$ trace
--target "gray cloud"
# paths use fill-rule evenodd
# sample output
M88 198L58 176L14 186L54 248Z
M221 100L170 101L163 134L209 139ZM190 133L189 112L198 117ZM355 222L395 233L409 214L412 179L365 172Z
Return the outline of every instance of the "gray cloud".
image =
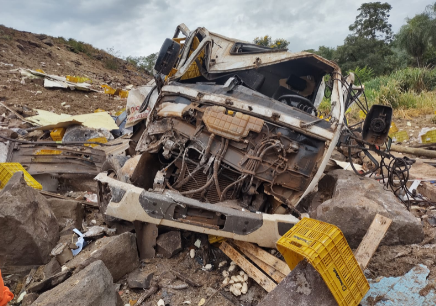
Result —
M227 36L249 41L258 36L270 35L274 38L285 38L291 42L290 49L295 52L311 48L316 49L321 45L333 47L342 44L345 37L349 34L348 27L354 21L359 6L366 1L337 0L321 1L308 0L304 1L290 0L233 0L211 1L189 0L110 0L103 1L77 0L0 0L0 23L19 30L73 38L90 43L99 48L104 49L112 47L123 55L146 55L158 51L163 40L167 37L171 37L176 26L184 22L191 30L202 25L211 31ZM423 11L432 0L415 0L412 6L409 0L395 0L390 19L395 32L404 24L405 19Z

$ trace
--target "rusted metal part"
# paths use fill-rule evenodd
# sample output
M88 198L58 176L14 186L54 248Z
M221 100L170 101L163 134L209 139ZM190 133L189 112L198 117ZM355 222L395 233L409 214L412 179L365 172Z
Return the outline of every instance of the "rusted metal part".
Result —
M263 182L279 185L272 189L270 195L278 197L281 201L296 204L297 199L309 184L315 166L323 155L325 144L321 141L315 140L305 143L305 137L285 128L278 128L279 135L270 132L277 127L267 125L261 129L266 133L270 133L270 137L277 137L281 140L270 140L269 146L274 145L270 149L264 152L262 156L256 156L246 151L249 142L255 143L260 141L258 136L254 135L244 140L246 144L239 142L231 142L225 152L221 152L222 146L221 136L215 140L206 130L201 130L183 120L176 118L165 118L165 124L172 127L172 133L179 136L171 138L171 144L180 141L184 143L190 139L190 145L183 149L177 148L172 154L173 158L180 155L181 162L175 163L174 173L169 172L167 178L173 175L178 176L175 183L167 184L170 189L177 190L196 199L211 203L216 203L226 199L233 199L238 195L240 188L236 186L243 180L238 181L240 174L245 174L256 178ZM150 138L144 137L144 142L140 141L137 148L157 152L158 146L146 142ZM201 148L195 153L211 155L198 157L196 161L189 157L194 147ZM169 139L167 134L162 135L154 134L156 144L164 142L158 138ZM147 166L143 165L142 169L150 169L157 166L154 163ZM213 178L206 173L212 168ZM161 121L157 120L151 126L155 132L154 126ZM221 163L229 168L220 168ZM295 192L288 192L284 189L288 189ZM255 154L260 154L264 148ZM152 175L157 174L153 170ZM205 164L206 159L210 161Z
M266 99L265 104L256 104L250 101L256 97L252 97L248 100L237 99L236 97L231 99L233 103L231 109L252 114L258 117L268 119L282 125L287 126L307 135L313 137L317 137L318 139L329 140L333 138L335 134L330 125L327 121L322 122L320 125L310 126L306 128L301 128L301 124L311 122L316 118L296 109L291 109L294 111L291 116L289 113L290 109L279 102L276 102L278 107L282 108L282 110L275 110L271 107L273 103L268 99ZM192 99L196 98L201 91L177 84L165 86L162 90L164 94L177 94ZM226 106L227 97L219 93L208 93L204 90L201 102ZM243 96L241 93L241 99Z
M11 146L11 150L8 156L8 162L17 162L23 165L31 175L38 174L48 173L52 175L67 174L82 174L97 175L101 170L101 168L107 157L113 155L125 155L125 151L129 148L129 139L117 139L115 143L118 145L104 147L100 146L94 147L83 147L65 146L59 145L55 147L51 146L39 146L28 144L17 144Z

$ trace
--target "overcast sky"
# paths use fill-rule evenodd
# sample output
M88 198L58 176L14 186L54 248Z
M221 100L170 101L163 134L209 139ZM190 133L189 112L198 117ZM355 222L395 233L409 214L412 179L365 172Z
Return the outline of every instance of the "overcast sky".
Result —
M0 24L20 30L77 39L91 44L98 48L105 49L112 47L123 56L142 56L158 51L164 39L172 36L177 25L184 22L191 30L201 26L205 27L209 30L226 36L248 41L252 41L254 37L268 34L274 38L283 38L290 41L289 50L295 52L311 48L316 49L321 45L333 47L342 44L345 37L349 34L348 27L356 18L358 6L367 1L353 0L326 0L322 1L308 0L208 0L103 0L0 0ZM423 11L425 6L436 0L392 0L388 2L393 6L390 21L395 32L405 23L405 19Z

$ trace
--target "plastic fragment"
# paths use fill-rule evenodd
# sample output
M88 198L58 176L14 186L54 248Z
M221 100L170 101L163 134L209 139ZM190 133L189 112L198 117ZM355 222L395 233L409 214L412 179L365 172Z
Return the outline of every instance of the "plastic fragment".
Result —
M200 238L199 240L198 238L194 244L197 248L200 248L201 244Z

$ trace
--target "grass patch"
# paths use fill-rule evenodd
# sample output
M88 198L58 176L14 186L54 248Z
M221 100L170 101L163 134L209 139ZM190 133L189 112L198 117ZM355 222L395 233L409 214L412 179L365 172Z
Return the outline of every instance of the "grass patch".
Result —
M104 58L103 61L105 68L116 71L118 71L119 67L119 63L117 58L110 55L109 56Z
M396 71L389 75L376 77L364 82L365 88L365 94L367 98L369 108L375 104L387 105L392 107L394 111L394 117L410 118L428 114L433 114L436 109L436 69L422 68L408 68ZM359 107L354 104L347 113L347 118L353 120L359 120ZM330 112L330 100L324 98L319 107L320 112ZM364 102L364 97L361 96L360 100Z
M5 31L1 30L0 31L0 39L3 40L11 41L13 38L13 36L5 33Z

